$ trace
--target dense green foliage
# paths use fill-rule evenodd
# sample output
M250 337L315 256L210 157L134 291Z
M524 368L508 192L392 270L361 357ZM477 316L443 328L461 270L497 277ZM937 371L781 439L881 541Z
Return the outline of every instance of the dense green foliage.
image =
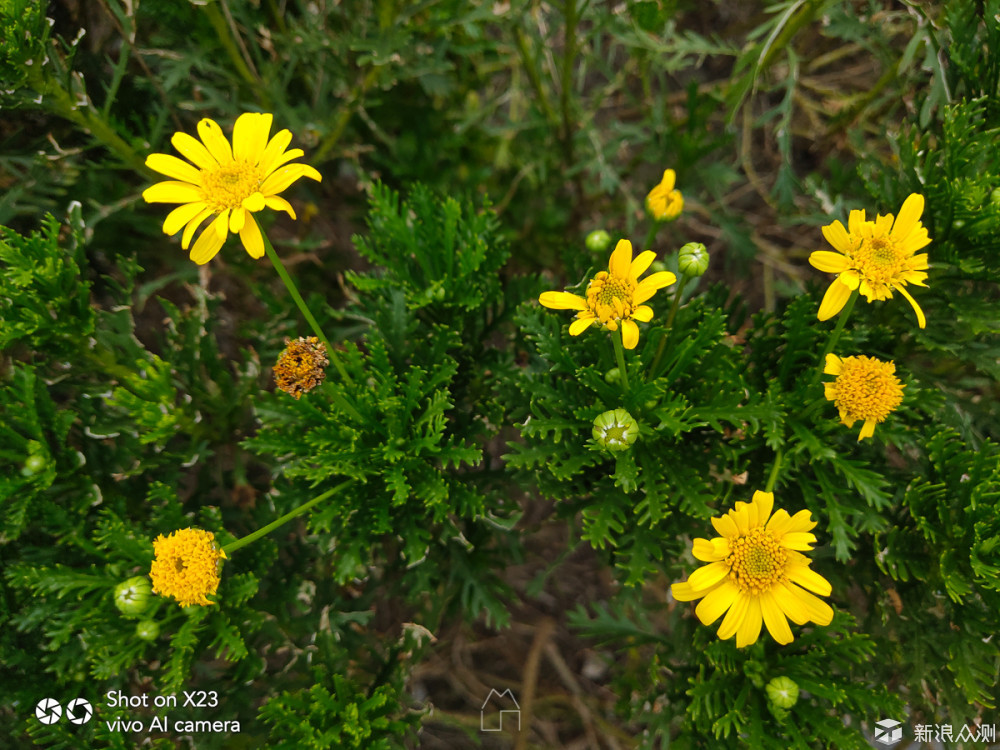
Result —
M523 701L519 750L603 733L628 748L868 748L876 719L897 718L910 739L917 724L992 725L1000 692L1000 294L1000 1L951 0L935 6L829 0L696 7L693 3L244 2L76 4L47 19L42 2L0 0L0 661L0 732L15 747L357 747L481 746L479 696L455 692L512 686ZM154 177L143 161L206 116L230 127L242 111L270 111L325 179L288 190L299 220L257 215L334 347L323 385L297 399L272 387L272 367L286 338L311 333L267 259L251 260L234 237L208 266L196 267L160 228L166 212L138 197ZM745 649L719 637L669 591L696 568L691 540L715 536L710 520L767 486L790 514L806 508L818 522L812 568L832 584L833 623L792 627L796 640L781 647L766 633ZM908 286L928 317L922 330L904 298L857 303L847 322L816 319L830 276L809 269L808 253L829 248L819 229L855 209L894 214L913 192L926 197L928 287ZM573 312L539 306L542 291L583 293L622 236L679 278L654 296L636 348L621 353L599 325L570 336ZM230 548L213 605L182 608L164 595L123 609L115 588L149 572L155 538L189 526L209 531ZM824 396L823 353L891 359L904 386L904 403L863 442ZM675 223L651 225L642 201L667 166L676 169L686 209ZM503 654L508 670L462 661L463 643L528 632L530 654ZM93 703L97 722L41 724L33 709L44 697ZM596 417L620 409L639 427L634 445L613 451L593 436ZM683 275L678 249L696 239L709 248L708 273ZM175 721L240 721L239 732L151 728L160 713ZM179 697L178 708L112 706L112 694ZM436 657L465 680L444 687L427 675ZM582 550L589 556L585 581L564 575L560 566ZM798 699L775 701L774 679L794 682ZM180 704L198 690L218 698L197 708ZM559 678L538 677L539 658L555 663ZM591 229L607 230L612 242L584 241Z

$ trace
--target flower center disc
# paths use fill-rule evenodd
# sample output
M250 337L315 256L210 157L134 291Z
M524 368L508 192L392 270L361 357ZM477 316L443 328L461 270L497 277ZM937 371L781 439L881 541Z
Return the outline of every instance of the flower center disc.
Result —
M758 528L738 537L732 545L731 552L726 561L730 566L730 578L742 591L757 594L768 590L774 584L783 579L787 556L785 551L779 546L770 533L764 529Z
M837 394L835 404L839 410L846 412L857 419L881 421L902 402L902 389L898 381L886 364L869 358L857 357L844 363L843 370L836 380Z
M203 174L202 185L209 208L216 212L239 207L244 200L259 189L260 181L257 168L246 161L235 161Z
M599 272L589 284L587 293L588 303L598 319L603 324L628 318L632 313L634 308L632 301L635 285L626 279L617 277L605 272Z
M860 270L871 281L886 284L898 276L902 271L902 259L894 243L890 238L881 236L863 240L855 258Z

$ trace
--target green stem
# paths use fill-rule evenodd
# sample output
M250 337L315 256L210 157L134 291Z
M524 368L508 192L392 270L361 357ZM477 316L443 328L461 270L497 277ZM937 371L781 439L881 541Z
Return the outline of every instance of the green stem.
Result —
M206 15L227 55L238 73L250 87L256 91L261 98L266 100L266 94L259 78L249 67L240 52L237 45L232 36L229 24L223 14L218 8L214 2L208 2L203 7Z
M772 492L777 480L781 465L783 456L783 452L780 449L776 452L775 457L764 491L767 492Z
M223 546L223 550L228 555L246 546L307 511L320 502L335 494L351 484L355 480L348 480L339 484L333 488L310 500L265 526L250 534L235 541Z
M622 384L623 388L623 394L627 394L629 390L629 384L628 377L624 355L621 333L620 331L613 331L611 336L614 347Z
M42 96L42 107L72 122L113 152L132 168L148 176L161 177L146 166L144 160L100 115L87 98L86 103L82 105L76 103L71 95L54 77L41 70L43 66L35 64L29 68L29 85Z
M812 382L814 385L821 377L827 355L832 352L844 329L846 322L852 311L859 294L859 289L855 288L852 292L844 308L840 314L835 328L829 338L820 359L819 367L817 369ZM840 283L836 281L833 283Z
M660 226L660 222L653 220L651 220L649 229L642 244L640 253L649 249L656 234Z
M655 356L648 370L648 373L655 374L664 354L669 332L676 315L679 308L684 288L690 278L687 273L682 272L676 288L673 303L664 326L664 331L659 343Z
M566 0L564 6L565 27L564 32L565 37L560 86L560 102L562 119L563 143L566 168L573 167L573 119L571 109L572 78L573 66L577 63L576 56L577 29L578 17L576 0Z
M287 272L263 229L260 230L266 253L296 304L315 334L326 347L328 358L337 370L342 382L350 386L354 384L332 346L304 301L295 284ZM334 392L334 397L340 407L360 422L363 420L359 412L338 393ZM251 215L247 220L255 220Z

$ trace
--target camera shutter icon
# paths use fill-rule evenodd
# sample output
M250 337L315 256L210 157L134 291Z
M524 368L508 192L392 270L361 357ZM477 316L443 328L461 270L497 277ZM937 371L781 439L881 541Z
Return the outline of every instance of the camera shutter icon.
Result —
M46 698L39 701L35 709L35 715L41 723L47 725L56 723L61 717L62 713L62 709L58 701L50 698Z
M67 704L66 711L68 720L74 724L83 724L90 720L93 714L93 709L91 704L85 698L77 698Z
M874 738L876 742L886 745L891 745L901 740L902 736L901 722L890 719L883 719L876 722L876 728Z

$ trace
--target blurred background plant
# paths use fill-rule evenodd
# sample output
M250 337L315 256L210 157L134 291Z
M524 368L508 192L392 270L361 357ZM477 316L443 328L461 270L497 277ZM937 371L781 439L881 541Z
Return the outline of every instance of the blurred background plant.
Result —
M907 723L995 724L1000 600L998 250L1000 231L1000 1L952 0L935 4L792 0L775 4L722 2L325 2L0 0L0 412L0 549L1 734L26 747L129 747L143 736L34 720L30 710L41 697L89 697L103 720L125 715L102 705L109 689L132 694L225 689L221 706L189 718L241 718L247 745L374 747L718 747L868 747L864 731L887 715ZM268 233L341 355L354 386L332 379L297 401L272 389L271 367L286 337L308 334L271 271L230 247L201 269L160 229L162 214L138 198L151 179L142 161L205 116L229 124L243 111L271 111L325 181L294 188L298 223L274 218ZM834 584L832 626L801 630L788 648L766 639L738 651L668 598L669 585L691 572L690 538L710 534L707 520L772 481L780 507L812 510L821 544L813 565ZM862 445L838 422L813 373L832 325L814 319L825 279L805 259L825 244L819 228L857 208L894 213L912 191L926 196L931 277L917 293L929 326L917 331L902 300L857 307L837 350L894 360L907 389L903 406ZM568 317L537 306L539 291L572 287L607 265L608 249L584 244L592 229L648 245L674 273L680 246L701 241L712 259L706 274L660 292L629 365L627 394L605 333L567 336ZM184 610L158 598L137 616L115 607L116 586L147 571L155 535L195 524L228 541L251 532L347 477L354 482L332 501L237 553L223 574L217 606ZM498 745L479 732L479 709L489 690L510 687L521 700L523 732ZM643 200L669 166L686 201L678 220L651 231ZM624 407L640 433L631 449L609 455L591 437L595 417ZM348 419L332 405L335 390L356 400L363 420ZM236 747L233 737L200 735L194 747ZM800 689L791 702L767 687L782 677Z

